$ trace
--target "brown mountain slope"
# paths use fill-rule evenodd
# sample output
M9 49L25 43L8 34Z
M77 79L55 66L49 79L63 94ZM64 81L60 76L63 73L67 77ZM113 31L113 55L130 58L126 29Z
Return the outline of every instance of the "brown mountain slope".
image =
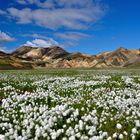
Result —
M125 63L124 63L123 67L139 67L140 69L140 54L139 54L135 56L130 59Z
M116 50L117 51L105 53L101 54L100 53L98 57L97 55L98 63L93 67L120 67L124 65L128 61L137 55L140 54L140 50L129 50L124 48L120 48Z
M43 60L45 57L49 57L53 59L57 59L69 54L68 52L67 52L62 48L58 46L54 46L47 48L42 48L44 47L40 48L27 46L22 46L19 48L15 50L17 51L12 52L13 57L14 56L17 56L22 58L26 58L39 59Z
M32 64L29 62L22 62L22 60L9 54L5 53L0 51L0 70L2 70L9 69L7 70L12 69L29 69L33 68Z
M9 64L10 64L10 66L22 68L25 67L40 67L65 68L69 68L88 67L102 68L117 67L126 67L131 65L136 62L138 66L139 65L139 61L140 49L136 50L131 50L123 48L119 48L116 50L112 52L105 52L92 56L78 52L72 53L70 53L66 51L62 48L58 46L54 46L47 48L34 47L26 46L21 46L21 47L17 49L13 52L10 54L6 54L2 52L0 52L0 59L5 62Z
M11 55L16 56L22 56L31 50L32 50L32 47L28 46L22 46L18 48L13 52L12 51Z

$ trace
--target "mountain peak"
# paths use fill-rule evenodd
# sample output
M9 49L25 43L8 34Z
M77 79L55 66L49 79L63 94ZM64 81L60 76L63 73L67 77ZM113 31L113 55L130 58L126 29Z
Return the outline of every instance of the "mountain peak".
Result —
M119 47L116 51L128 51L128 49L123 47Z
M16 56L25 54L26 53L30 50L32 49L32 47L24 45L25 46L22 46L18 48L14 51L13 50L12 55Z
M6 58L12 58L13 63L18 61L22 63L23 62L25 62L33 66L34 67L51 67L56 68L60 67L64 68L71 67L95 67L97 68L120 67L127 66L124 64L136 63L138 62L139 63L140 58L139 53L140 55L139 49L137 50L129 50L123 47L121 47L114 51L110 52L106 52L98 54L95 56L94 57L80 52L69 53L64 49L59 46L53 46L45 48L46 47L33 47L26 45L25 45L18 48L12 53L6 56L4 52L0 52L1 59L3 60Z
M0 51L0 55L5 55L6 53L2 51Z
M22 46L16 49L12 54L14 56L19 56L23 58L27 58L38 59L42 59L42 57L46 57L46 56L51 58L54 59L60 58L64 56L65 55L70 54L62 48L58 46L53 46L45 48L46 47L32 47L25 45L23 46Z

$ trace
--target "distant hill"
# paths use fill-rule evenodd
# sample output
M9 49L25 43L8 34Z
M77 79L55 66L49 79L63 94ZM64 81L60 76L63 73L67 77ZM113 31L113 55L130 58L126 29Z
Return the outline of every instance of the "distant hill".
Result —
M112 52L105 52L92 56L82 53L79 52L71 53L68 52L62 48L58 46L53 46L48 48L40 47L21 46L11 53L9 54L2 52L0 52L0 69L14 69L12 68L21 69L29 69L37 67L58 68L106 68L127 67L139 67L140 65L140 49L134 50L130 50L122 47Z
M10 54L5 53L1 51L0 52L0 70L4 70L8 69L6 70L15 69L32 69L33 67L33 65L29 62L22 62L23 60L21 58L15 57Z
M126 66L127 62L128 64L130 60L133 59L140 54L140 50L129 50L125 48L118 48L118 49L112 52L103 53L99 54L99 57L97 54L98 62L94 67L121 67Z
M125 67L136 68L140 68L140 54L138 55L137 55L134 57L130 59L125 63L124 64L123 66Z

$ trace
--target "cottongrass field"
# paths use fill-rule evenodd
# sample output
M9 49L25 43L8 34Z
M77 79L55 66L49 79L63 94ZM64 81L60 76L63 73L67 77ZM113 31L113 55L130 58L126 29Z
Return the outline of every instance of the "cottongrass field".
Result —
M36 70L32 71L1 71L0 74L0 140L120 140L140 140L140 75L139 71L123 70L51 70Z

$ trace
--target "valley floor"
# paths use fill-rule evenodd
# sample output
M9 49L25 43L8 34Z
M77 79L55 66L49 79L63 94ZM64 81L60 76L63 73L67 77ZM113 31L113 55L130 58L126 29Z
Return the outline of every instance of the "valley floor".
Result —
M126 140L140 140L140 69L97 69L46 69L37 69L35 70L20 70L0 71L0 139L5 140L44 140L48 139L53 140L115 140L119 139Z

